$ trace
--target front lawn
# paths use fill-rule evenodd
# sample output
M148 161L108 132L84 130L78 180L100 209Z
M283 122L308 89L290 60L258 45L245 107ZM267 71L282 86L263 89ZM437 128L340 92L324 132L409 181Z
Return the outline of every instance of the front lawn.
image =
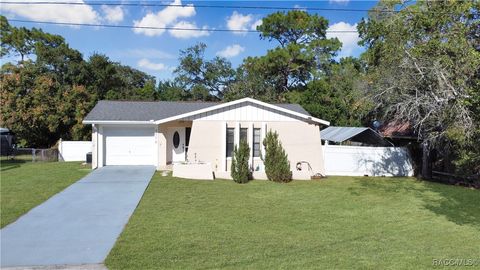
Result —
M0 196L1 213L0 224L2 228L24 214L31 209L67 187L90 172L89 167L82 166L80 162L41 162L35 163L18 160L11 161L9 160L1 160L0 165Z
M279 184L266 181L253 181L244 185L225 180L205 181L185 180L162 176L156 173L140 204L106 260L109 269L210 269L214 268L243 269L413 269L434 268L432 260L453 258L476 259L480 257L480 191L408 179L334 177L316 181L297 181L287 184Z

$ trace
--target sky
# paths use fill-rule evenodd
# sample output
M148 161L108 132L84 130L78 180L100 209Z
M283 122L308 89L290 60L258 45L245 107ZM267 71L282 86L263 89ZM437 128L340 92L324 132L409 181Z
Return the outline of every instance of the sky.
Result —
M184 4L189 6L177 7L170 6L164 7L140 6L88 5L89 1L77 0L69 0L88 3L84 5L9 5L1 2L1 14L11 19L91 24L125 25L206 29L206 31L189 31L161 30L52 25L12 22L13 26L38 27L47 32L63 36L72 48L79 50L86 59L94 53L106 54L112 60L134 67L156 77L160 80L172 78L172 72L178 64L179 51L201 42L207 45L205 55L208 60L216 56L226 57L236 68L246 57L263 55L270 49L279 45L276 41L260 40L258 33L212 32L207 29L253 29L262 22L261 19L276 10L264 9L240 9L231 6L260 6L275 7L355 9L368 10L375 5L376 1L330 0L322 1L186 1L178 0L161 2L157 1L144 1L140 3ZM316 13L329 20L329 30L356 30L357 23L368 14L364 11L307 11L311 13ZM360 55L364 49L357 45L358 37L357 33L329 33L328 37L338 37L343 44L339 57ZM233 8L206 8L201 5L217 5L228 6ZM30 2L43 0L29 0Z

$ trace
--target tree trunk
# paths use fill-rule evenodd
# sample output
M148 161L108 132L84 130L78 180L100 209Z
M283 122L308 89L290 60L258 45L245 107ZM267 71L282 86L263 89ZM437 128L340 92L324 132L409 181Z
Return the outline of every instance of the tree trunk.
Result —
M425 141L422 143L422 172L421 174L422 178L428 180L432 178L431 158L431 154L429 142Z

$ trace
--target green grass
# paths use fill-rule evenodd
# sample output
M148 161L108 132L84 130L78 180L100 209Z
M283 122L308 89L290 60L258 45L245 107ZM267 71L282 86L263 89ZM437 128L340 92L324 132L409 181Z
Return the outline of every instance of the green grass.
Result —
M90 172L90 168L82 166L80 162L41 162L35 163L18 160L8 161L3 159L0 163L0 209L1 209L0 222L1 228L14 221L34 207L45 201L53 195L59 192Z
M159 176L158 172L154 177L134 214L106 260L108 269L359 269L417 269L434 268L431 260L450 258L480 259L480 191L426 182L405 178L375 178L331 177L325 180L307 181L297 181L287 184L278 184L266 181L255 181L242 185L226 180L204 181L185 180Z

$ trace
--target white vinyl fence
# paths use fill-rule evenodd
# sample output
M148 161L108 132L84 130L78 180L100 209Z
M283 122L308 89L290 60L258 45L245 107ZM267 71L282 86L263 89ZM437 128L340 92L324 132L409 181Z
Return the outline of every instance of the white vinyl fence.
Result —
M59 152L59 156L58 161L86 161L86 155L88 152L92 152L93 146L91 141L60 141L58 148Z
M375 147L351 146L323 145L326 175L362 176L366 175L371 176L413 176L413 169L410 157L406 148L400 147Z

